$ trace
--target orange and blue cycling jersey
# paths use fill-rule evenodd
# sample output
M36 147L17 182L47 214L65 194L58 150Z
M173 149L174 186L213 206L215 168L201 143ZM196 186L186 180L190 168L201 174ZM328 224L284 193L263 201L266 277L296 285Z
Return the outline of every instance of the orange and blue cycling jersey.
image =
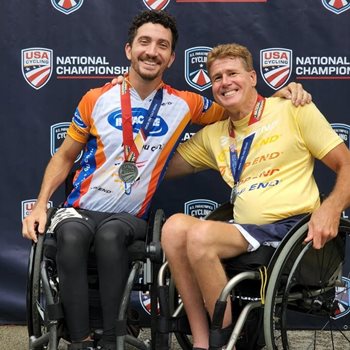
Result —
M119 168L124 161L124 153L122 129L122 118L119 85L107 84L100 88L93 89L84 95L77 108L68 131L68 135L78 142L86 143L81 162L81 166L75 177L72 191L68 197L65 206L97 211L110 212L127 212L139 217L146 217L152 198L164 175L169 160L179 142L186 127L190 122L198 124L208 124L222 119L224 112L222 108L207 98L192 92L176 90L167 85L163 85L163 99L147 138L136 161L139 173L138 178L129 191L125 191L125 185L118 175ZM142 125L156 91L152 92L144 101L132 87L130 91L131 99L133 133L134 139Z

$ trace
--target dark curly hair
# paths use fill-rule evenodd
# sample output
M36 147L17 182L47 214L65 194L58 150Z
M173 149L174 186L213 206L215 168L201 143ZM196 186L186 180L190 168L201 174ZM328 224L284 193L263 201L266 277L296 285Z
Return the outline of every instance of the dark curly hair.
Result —
M172 51L176 50L175 49L178 38L178 33L175 18L163 11L147 10L142 12L134 18L130 27L128 31L128 43L131 45L136 35L138 28L147 23L161 24L164 27L171 30L172 34Z

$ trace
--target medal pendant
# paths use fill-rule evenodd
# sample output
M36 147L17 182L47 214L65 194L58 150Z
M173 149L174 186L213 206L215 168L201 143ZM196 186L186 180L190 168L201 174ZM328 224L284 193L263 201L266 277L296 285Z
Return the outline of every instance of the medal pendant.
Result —
M230 198L230 203L233 204L234 204L235 201L238 193L238 190L237 185L234 185L231 191Z
M133 184L136 180L138 176L138 169L135 163L133 162L123 162L119 168L118 173L120 179L125 183L129 184Z

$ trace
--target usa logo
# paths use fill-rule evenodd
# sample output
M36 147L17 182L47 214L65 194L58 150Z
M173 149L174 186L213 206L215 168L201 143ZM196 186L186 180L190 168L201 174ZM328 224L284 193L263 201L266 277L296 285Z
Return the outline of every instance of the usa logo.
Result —
M347 278L343 276L342 277L343 286L339 287L337 285L336 290L335 296L336 294L336 296L333 302L332 308L333 314L333 319L338 319L350 313L350 279Z
M184 213L188 215L190 215L197 218L203 218L206 216L218 207L218 203L214 201L207 199L196 199L184 203Z
M52 157L57 151L63 142L67 134L67 131L69 127L70 123L71 122L62 122L50 126L50 152ZM82 156L83 152L82 150L75 161L75 163L79 161Z
M146 312L147 314L151 315L151 300L150 293L148 292L144 292L140 291L139 294L139 301L142 307ZM159 308L159 303L157 303L157 313L159 314L160 309Z
M166 8L170 1L171 0L143 0L144 4L151 10L162 10Z
M206 69L206 65L208 52L210 52L212 48L208 47L192 47L192 48L185 50L185 78L187 83L194 88L200 91L203 91L211 86L210 78Z
M66 15L68 15L78 10L82 5L84 0L51 0L51 2L54 8L63 13Z
M344 142L347 146L349 149L350 147L350 126L342 123L332 123L331 125L332 127L339 136Z
M268 48L260 51L260 71L262 76L264 80L271 88L275 90L279 89L286 84L291 74L292 70L292 51L288 49L280 48Z
M336 14L340 14L340 13L344 12L350 8L350 2L347 0L322 0L322 3L325 8Z
M53 52L51 49L41 48L29 48L21 50L21 63L22 73L27 83L32 87L37 90L41 88L46 85L50 78L52 73L53 63Z
M21 215L23 221L28 215L30 215L30 214L34 207L37 200L35 199L30 199L26 200L23 200L21 203ZM49 201L47 205L47 209L53 207L53 202L51 201Z

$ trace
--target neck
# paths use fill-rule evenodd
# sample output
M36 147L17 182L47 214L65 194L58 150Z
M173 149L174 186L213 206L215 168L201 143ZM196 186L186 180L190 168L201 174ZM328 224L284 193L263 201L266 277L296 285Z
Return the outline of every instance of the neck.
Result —
M128 75L127 79L129 83L137 92L141 98L142 99L144 99L148 97L153 91L159 87L162 82L161 76L151 80L144 79L141 77L131 68Z
M256 90L254 90L254 92L250 94L250 96L240 105L236 107L231 108L227 108L230 114L230 119L233 121L237 121L244 118L245 117L252 112L255 106L257 100L258 94Z

